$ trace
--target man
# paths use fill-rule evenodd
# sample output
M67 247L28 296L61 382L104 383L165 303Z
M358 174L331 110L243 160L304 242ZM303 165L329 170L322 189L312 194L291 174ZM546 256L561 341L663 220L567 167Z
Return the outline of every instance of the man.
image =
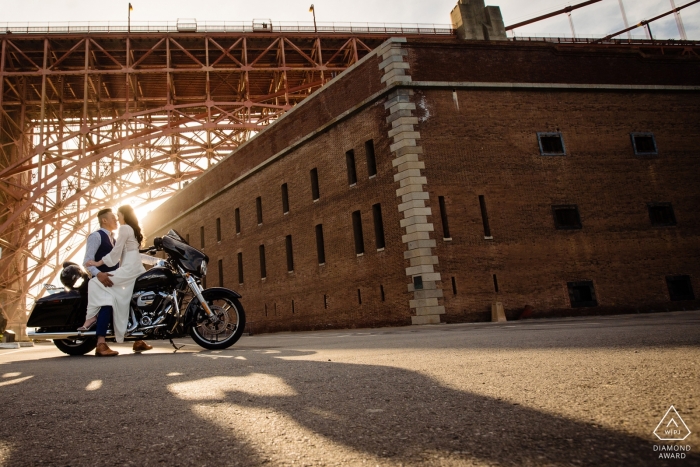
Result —
M85 257L83 262L84 266L88 261L100 261L103 257L111 252L114 246L113 232L117 227L117 218L110 208L100 210L97 214L100 229L90 234L87 239ZM112 319L113 310L111 306L104 306L97 315L96 335L98 339L96 355L101 356L116 356L119 352L111 350L106 344L105 338L108 326ZM92 266L86 268L92 276L97 278L105 287L113 287L109 272L116 270L119 266L118 262L115 266L111 267L104 265L98 267ZM133 351L138 352L152 349L152 347L141 340L134 342ZM90 329L91 325L83 329Z

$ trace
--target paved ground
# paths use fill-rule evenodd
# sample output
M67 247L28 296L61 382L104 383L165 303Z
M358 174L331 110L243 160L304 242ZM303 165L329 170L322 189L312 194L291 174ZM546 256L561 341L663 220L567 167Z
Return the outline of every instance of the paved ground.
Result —
M247 336L228 351L204 351L188 340L186 348L174 354L168 343L158 342L155 350L143 355L131 355L129 346L114 346L124 354L112 359L64 356L49 343L26 349L0 351L0 466L49 465L91 466L96 465L447 465L553 466L570 465L700 465L700 312L672 313L577 319L539 320L499 324L490 323ZM652 432L672 403L694 433L681 444L692 446L685 459L659 460Z

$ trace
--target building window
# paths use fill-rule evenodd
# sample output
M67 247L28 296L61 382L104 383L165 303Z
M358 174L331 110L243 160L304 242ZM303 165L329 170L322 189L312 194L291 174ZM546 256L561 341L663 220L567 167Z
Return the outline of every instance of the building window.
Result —
M355 251L356 255L362 255L364 252L364 243L360 211L359 210L352 213L353 232L354 236Z
M497 276L496 274L491 275L493 276L494 291L497 293L499 292L499 288Z
M438 198L440 210L443 232L443 239L451 239L451 235L449 230L448 219L446 209L445 200L443 196L439 196Z
M653 133L631 133L631 138L634 151L635 155L657 155L658 151L657 147Z
M219 258L218 263L219 287L224 287L224 281L223 264L223 260Z
M357 177L355 163L355 157L353 149L346 152L347 175L348 179L348 185L352 186L356 185L357 181Z
M287 264L287 268L288 272L293 272L294 268L293 254L292 245L292 239L291 235L287 235L286 238L286 250Z
M679 275L675 276L667 276L666 281L671 301L689 300L693 300L695 299L690 276L686 275Z
M221 219L219 218L216 219L216 224L217 240L219 243L222 239L221 228Z
M312 192L312 199L315 201L319 199L320 198L319 183L318 172L316 168L315 168L310 171L310 175Z
M257 224L260 225L263 223L263 215L262 208L261 197L257 197L256 200Z
M243 267L242 252L237 253L237 258L238 274L239 284L243 284L244 280L243 271Z
M383 250L385 247L385 238L383 226L383 222L381 209L381 205L378 203L372 206L375 234L375 241L377 250Z
M358 299L358 304L361 305L362 303L361 291L358 287L357 291Z
M265 279L266 277L266 266L265 249L264 245L260 245L259 247L260 267L260 271L261 279Z
M187 234L186 235L186 242L189 246L190 244L190 237L189 233Z
M385 301L385 293L383 285L380 285L380 293L381 301Z
M564 144L562 134L558 132L541 132L537 133L538 141L541 155L565 155L566 153Z
M200 243L202 249L203 247L204 249L205 245L204 226L201 226L200 229Z
M650 220L653 226L676 226L676 220L671 203L649 203L648 206Z
M577 229L581 229L582 226L577 205L559 205L557 206L552 206L553 215L556 229L562 230Z
M598 306L595 294L593 282L591 281L582 281L578 282L568 282L567 285L572 308L585 307L593 307Z
M479 195L479 201L481 213L485 239L490 239L492 238L487 210L485 202L485 195Z
M282 200L283 213L285 214L289 212L289 205L288 190L288 186L286 183L281 186Z
M367 161L368 174L369 178L371 178L377 175L377 171L375 151L373 139L365 142L365 149Z
M315 226L316 240L317 250L318 264L325 264L325 250L322 223Z
M235 224L236 234L240 234L241 232L241 225L240 212L239 208L236 208L234 212Z

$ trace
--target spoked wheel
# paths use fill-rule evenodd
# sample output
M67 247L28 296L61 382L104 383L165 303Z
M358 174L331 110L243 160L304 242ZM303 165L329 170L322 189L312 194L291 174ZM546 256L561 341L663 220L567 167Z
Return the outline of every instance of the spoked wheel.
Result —
M245 314L242 306L234 294L227 290L204 290L203 295L213 313L217 319L213 320L209 318L203 308L199 307L196 320L190 332L192 338L198 345L211 350L228 348L240 339L245 327Z
M83 355L95 349L97 345L97 338L93 337L85 337L78 339L54 339L53 342L56 347L64 353L73 356Z

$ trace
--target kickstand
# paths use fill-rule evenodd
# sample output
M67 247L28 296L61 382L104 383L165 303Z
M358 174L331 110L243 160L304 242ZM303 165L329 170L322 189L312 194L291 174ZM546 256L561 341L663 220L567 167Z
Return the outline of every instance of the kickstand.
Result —
M179 346L179 347L175 345L175 344L172 339L169 340L171 344L175 349L175 353L176 352L185 346L183 345Z

